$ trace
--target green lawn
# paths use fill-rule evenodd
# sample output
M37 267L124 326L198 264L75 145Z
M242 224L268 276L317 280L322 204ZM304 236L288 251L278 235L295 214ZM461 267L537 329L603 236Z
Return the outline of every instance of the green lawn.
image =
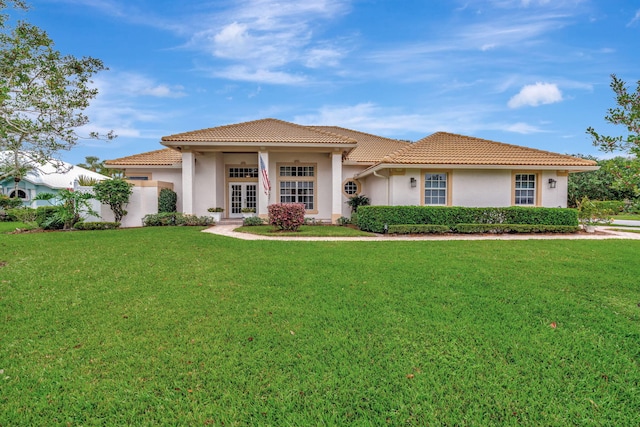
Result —
M619 220L635 220L640 221L640 215L636 214L618 214L620 215L616 215L612 218Z
M17 222L1 222L0 220L0 233L7 233L15 231L17 228L24 229L28 228L30 227L26 224Z
M458 425L640 426L640 262L640 241L489 241L339 242L241 241L200 232L197 228L167 227L123 230L0 235L0 425L118 425L302 426L317 425Z
M361 237L374 236L374 233L365 232L358 229L342 226L302 226L295 232L279 230L273 226L269 225L265 225L261 226L250 226L240 227L234 230L245 233L272 236L303 237Z

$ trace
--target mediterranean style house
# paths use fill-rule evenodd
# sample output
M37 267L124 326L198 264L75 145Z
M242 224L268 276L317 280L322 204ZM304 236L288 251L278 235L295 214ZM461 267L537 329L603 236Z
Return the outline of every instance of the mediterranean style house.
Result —
M266 217L268 204L294 202L303 203L309 217L332 222L343 216L351 216L346 201L354 195L367 195L372 205L425 205L491 207L516 206L566 207L568 173L597 170L596 162L545 151L444 132L438 132L413 143L392 139L334 126L304 126L275 119L263 119L247 122L187 132L163 137L160 142L167 148L107 161L106 166L123 170L126 177L141 186L174 188L178 196L178 210L188 214L205 215L208 208L222 207L226 218L242 217L242 209L253 208L262 217Z

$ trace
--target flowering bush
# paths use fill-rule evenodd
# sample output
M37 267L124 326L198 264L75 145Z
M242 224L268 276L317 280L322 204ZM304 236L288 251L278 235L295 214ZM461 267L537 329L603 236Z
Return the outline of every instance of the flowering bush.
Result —
M293 231L297 231L300 226L304 224L305 205L301 203L281 203L277 204L268 205L269 224L277 227L282 230Z

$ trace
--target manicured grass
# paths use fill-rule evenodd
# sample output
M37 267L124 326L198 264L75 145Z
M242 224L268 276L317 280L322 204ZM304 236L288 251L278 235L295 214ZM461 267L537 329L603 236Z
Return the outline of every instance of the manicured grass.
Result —
M15 231L17 228L24 229L31 228L26 224L18 222L0 222L0 233L6 233Z
M635 220L640 221L640 215L636 214L619 214L621 215L616 215L612 218L619 220Z
M640 294L638 289L640 241L494 241L344 242L241 241L199 232L197 228L163 227L124 230L0 235L0 425L279 425L594 425L629 426L640 425Z
M264 225L262 226L254 226L238 227L235 231L252 234L274 236L301 237L359 237L374 236L373 233L366 232L353 228L341 226L301 226L298 231L292 232L279 230L272 226L268 225Z

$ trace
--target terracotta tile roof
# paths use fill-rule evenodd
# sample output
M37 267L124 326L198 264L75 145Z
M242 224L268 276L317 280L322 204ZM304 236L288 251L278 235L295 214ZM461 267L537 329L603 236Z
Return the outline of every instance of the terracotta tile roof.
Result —
M596 166L596 162L561 154L477 138L443 132L437 132L383 158L380 163L391 164L435 164L458 165L496 165L573 167Z
M358 145L347 154L345 161L369 163L377 163L384 157L389 154L409 146L409 142L386 138L362 132L335 126L308 126L312 128L346 136L357 141Z
M162 149L138 154L134 155L106 161L105 164L115 166L169 166L178 163L182 161L181 153L179 151L169 148Z
M281 144L292 143L335 144L356 144L356 141L345 136L322 130L299 125L275 119L268 118L259 120L199 130L162 137L162 143L211 142L218 142L233 145L233 143L276 143Z

